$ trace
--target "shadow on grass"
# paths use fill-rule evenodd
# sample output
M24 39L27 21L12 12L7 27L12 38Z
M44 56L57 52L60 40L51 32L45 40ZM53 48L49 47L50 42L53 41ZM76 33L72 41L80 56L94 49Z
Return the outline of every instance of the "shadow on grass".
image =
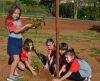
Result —
M99 34L100 32L100 25L93 25L89 30L98 32Z
M42 62L45 66L46 63L46 56L43 54L36 51L36 49L34 49L34 51L38 57Z

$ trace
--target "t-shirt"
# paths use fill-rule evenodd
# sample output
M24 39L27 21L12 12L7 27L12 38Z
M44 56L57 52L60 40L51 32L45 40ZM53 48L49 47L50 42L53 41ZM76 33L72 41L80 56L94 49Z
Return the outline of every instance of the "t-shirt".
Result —
M13 21L12 19L8 19L6 23L7 23L7 27L9 31L9 36L15 38L22 38L22 37L21 33L14 33L15 30L22 25L20 20L17 20Z
M80 65L77 59L75 58L72 63L70 68L69 71L74 72L76 72L80 70Z
M20 55L20 59L24 62L28 60L28 58L26 54L27 54L26 50L24 49L22 49L22 54Z
M55 59L56 57L56 48L52 49L54 50L47 49L49 50L47 52L48 56L52 57L52 55Z
M92 71L90 66L86 61L82 60L78 60L78 61L80 65L80 70L79 71L81 76L84 77L89 77L91 75Z
M59 64L62 65L66 63L65 56L65 54L61 55L59 55Z

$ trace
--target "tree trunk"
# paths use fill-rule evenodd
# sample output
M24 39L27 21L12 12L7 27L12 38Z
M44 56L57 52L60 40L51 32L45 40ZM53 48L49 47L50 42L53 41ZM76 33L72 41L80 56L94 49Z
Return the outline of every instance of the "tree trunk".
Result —
M78 9L78 0L74 0L74 19L77 19L77 15Z

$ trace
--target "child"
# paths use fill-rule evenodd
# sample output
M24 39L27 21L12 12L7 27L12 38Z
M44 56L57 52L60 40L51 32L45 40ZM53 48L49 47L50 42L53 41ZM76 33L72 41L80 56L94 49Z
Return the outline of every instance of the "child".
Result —
M65 53L68 49L68 45L64 42L63 42L59 44L59 54L60 52L59 59L59 69L61 69L63 65L63 64L65 61Z
M55 45L53 39L49 38L51 39L47 39L46 44L46 45L48 48L47 60L46 63L45 68L48 69L49 67L49 71L50 71L52 75L54 75L55 69L55 64L56 54L56 50Z
M27 38L24 43L22 51L22 54L20 56L21 61L18 63L18 67L23 70L25 69L25 66L30 70L33 75L36 75L36 72L34 71L35 69L31 66L31 62L32 52L34 51L34 47L33 42L32 40ZM23 65L23 63L24 63L24 64Z
M63 66L59 73L61 75L59 76L63 76L59 79L53 79L53 81L62 81L66 79L66 78L74 81L89 81L89 78L91 74L91 69L88 63L85 61L79 58L78 58L73 49L68 50L65 54L66 62Z
M13 81L17 80L18 76L18 74L16 74L17 68L16 68L18 64L19 60L19 56L22 52L22 34L21 33L28 29L32 28L32 24L27 24L23 26L22 25L20 18L21 14L21 10L17 5L13 5L9 11L7 15L6 22L7 27L9 31L8 43L7 48L7 52L9 55L10 56L14 58L12 64L11 62L11 67L9 77L6 79L9 81ZM17 79L16 77L17 75Z

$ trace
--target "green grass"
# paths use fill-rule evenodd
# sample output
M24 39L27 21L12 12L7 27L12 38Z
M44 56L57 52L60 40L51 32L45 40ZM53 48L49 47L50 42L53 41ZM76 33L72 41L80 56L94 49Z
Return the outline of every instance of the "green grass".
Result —
M34 31L27 31L27 34L31 34L42 35L50 35L50 32L49 31L39 30L35 31L37 30L32 30Z
M90 49L93 53L92 52L91 56L94 57L100 56L100 48L90 48Z
M99 42L100 40L100 33L88 32L82 32L80 33L74 33L76 34L70 33L60 33L59 39L62 41L62 40L67 41L65 40L69 41L82 42L90 42L88 43L92 42L91 43L95 42ZM55 41L56 36L54 32L53 33L49 31L41 30L36 30L38 31L34 30L30 30L32 31L26 31L28 32L23 35L25 37L30 37L35 39L39 41L36 41L42 43L42 40L39 39L44 39L53 38ZM0 28L0 37L7 37L8 35L8 33L4 31Z
M28 80L25 78L26 79L17 80L20 81L30 81Z
M62 33L60 33L59 40L61 41L70 42L83 43L92 44L92 45L100 42L100 33L92 32L74 32L76 33L68 32L64 33L66 32ZM45 41L49 38L53 38L55 41L56 37L55 32L48 31L42 30L37 30L37 34L35 30L30 30L26 32L26 34L25 32L23 36L24 40L26 38L30 38L35 42L33 43L45 44ZM4 42L4 39L8 37L8 33L6 32L0 27L0 35L1 39L0 37L0 42ZM96 56L100 55L100 49L98 48L89 47L89 49L90 50L94 53L90 55L95 56ZM78 50L83 51L84 51L89 50L87 48L82 48L82 47ZM7 49L1 49L5 51Z
M35 56L33 57L32 58L32 64L33 62L32 66L37 69L41 69L43 66L43 64L40 59L36 56Z
M77 34L69 33L61 33L60 36L60 40L64 40L71 41L73 40L79 42L87 42L100 41L100 33L96 33L86 32L83 32L79 33L75 33Z
M82 51L86 51L88 49L84 48L81 48L78 50Z

